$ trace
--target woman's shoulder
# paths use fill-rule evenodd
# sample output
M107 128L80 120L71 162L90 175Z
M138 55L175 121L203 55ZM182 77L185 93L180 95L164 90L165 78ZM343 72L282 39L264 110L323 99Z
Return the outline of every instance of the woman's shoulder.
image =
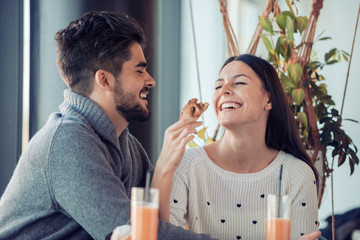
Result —
M183 157L182 162L186 162L190 161L195 164L205 160L207 156L204 147L196 147L194 148L190 148L186 149Z
M197 147L193 148L190 148L186 149L182 159L178 167L178 169L185 168L190 169L188 168L196 167L200 164L204 163L206 160L207 156L205 151L203 147Z
M299 179L300 178L304 179L315 178L314 172L313 171L311 167L304 161L296 157L289 153L283 152L285 151L280 151L279 155L281 164L283 164L285 170L289 172L291 176L295 177Z

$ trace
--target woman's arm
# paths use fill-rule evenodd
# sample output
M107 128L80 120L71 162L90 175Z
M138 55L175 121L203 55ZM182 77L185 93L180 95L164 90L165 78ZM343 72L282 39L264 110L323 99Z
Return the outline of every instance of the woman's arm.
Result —
M318 200L317 195L315 178L314 174L309 166L301 162L301 164L292 165L291 176L291 192L291 196L293 197L291 205L291 239L299 239L302 235L307 234L314 232L318 229L319 224L318 217Z

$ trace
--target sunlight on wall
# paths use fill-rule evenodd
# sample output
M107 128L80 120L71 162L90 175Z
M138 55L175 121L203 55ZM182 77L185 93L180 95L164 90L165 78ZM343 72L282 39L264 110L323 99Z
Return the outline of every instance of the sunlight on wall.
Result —
M220 68L226 57L226 47L225 36L222 23L222 17L218 5L218 1L213 1L201 0L199 1L192 1L192 7L194 20L194 24L199 66L199 74L201 82L201 94L204 102L208 102L210 105L204 116L205 121L204 124L208 129L208 134L212 137L217 125L215 115L212 104L212 95L214 91L215 84ZM192 31L192 27L189 1L182 1L181 18L181 68L181 81L180 106L182 107L189 99L200 96L197 80L196 63L195 59L194 42Z
M30 0L24 0L24 13L23 24L24 28L23 35L23 100L22 123L22 152L26 146L29 141L29 111L30 105L29 107L30 77L30 21Z

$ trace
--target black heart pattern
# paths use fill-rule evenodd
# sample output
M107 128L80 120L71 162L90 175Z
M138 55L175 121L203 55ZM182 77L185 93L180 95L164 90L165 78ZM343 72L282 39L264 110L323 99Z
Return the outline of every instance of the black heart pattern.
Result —
M235 238L240 239L241 239L241 236L238 236Z
M210 202L207 202L207 205L210 205Z
M254 225L255 224L258 222L255 220L252 221Z
M175 199L173 200L175 204L176 203L179 201Z
M306 205L305 201L304 203L303 201L302 206L305 207Z
M240 208L241 206L241 204L237 204L237 207Z
M225 223L225 219L221 219L221 222L224 223Z
M265 197L265 194L262 194L260 195L262 199L263 198Z

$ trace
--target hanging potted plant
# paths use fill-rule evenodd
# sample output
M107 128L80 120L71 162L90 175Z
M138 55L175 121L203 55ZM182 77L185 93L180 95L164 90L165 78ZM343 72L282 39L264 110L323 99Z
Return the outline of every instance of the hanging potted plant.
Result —
M359 160L356 154L358 149L347 134L342 128L342 120L346 120L357 121L349 119L342 119L331 96L328 94L324 76L320 74L324 67L335 64L342 60L348 61L350 55L344 51L334 48L325 54L323 61L318 60L316 53L311 48L314 41L307 41L305 34L309 34L310 29L309 20L306 16L296 16L288 0L287 1L289 10L275 13L270 17L259 16L259 24L264 31L260 37L265 46L268 53L268 59L273 65L278 73L287 96L296 121L303 144L308 149L314 163L318 159L319 153L322 158L323 175L322 184L319 194L319 205L320 205L325 183L325 179L333 169L329 167L325 152L332 148L332 157L338 160L338 167L347 161L350 167L350 176L354 171L355 165L359 164ZM307 49L305 49L310 42L311 44L309 57L303 57ZM302 37L302 41L298 44L295 37ZM322 41L330 39L329 37L324 37L317 40Z

